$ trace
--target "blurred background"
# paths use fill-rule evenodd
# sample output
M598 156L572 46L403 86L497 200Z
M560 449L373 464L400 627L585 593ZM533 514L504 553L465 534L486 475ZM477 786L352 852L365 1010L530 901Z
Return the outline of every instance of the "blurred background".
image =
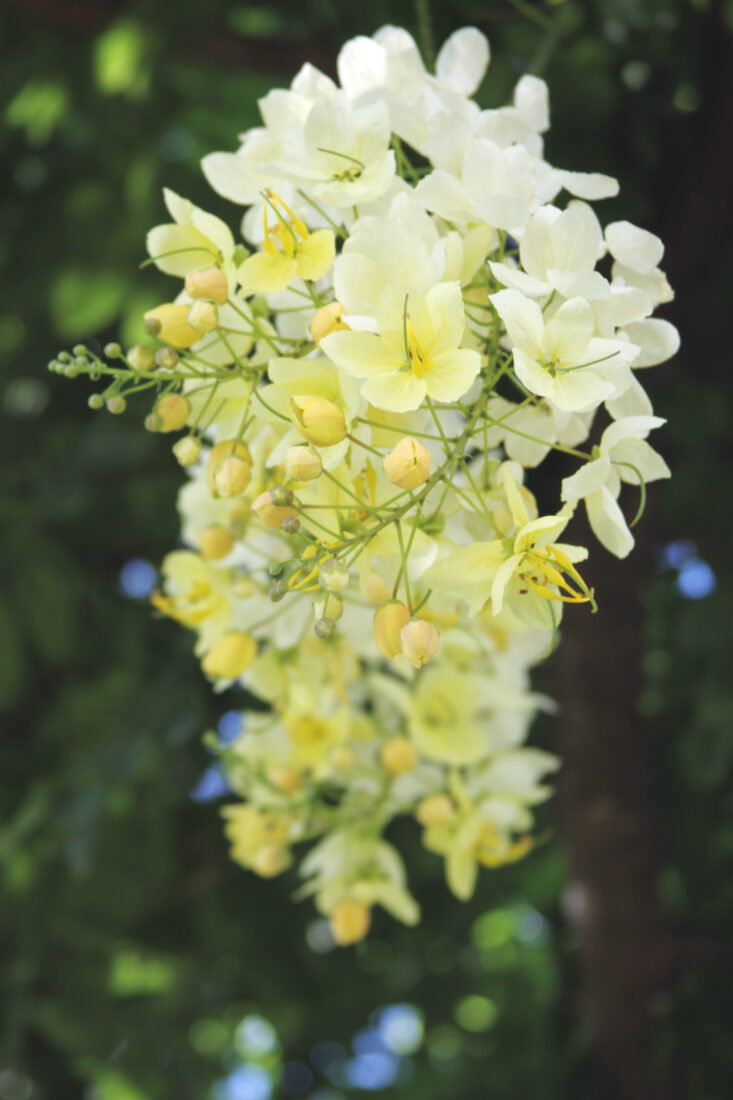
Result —
M542 844L521 864L483 875L474 900L462 905L446 892L439 864L408 825L398 835L425 918L415 931L380 917L370 938L353 950L334 951L310 905L290 904L295 877L261 882L230 863L218 818L223 786L200 739L207 728L235 737L241 694L210 695L181 628L152 618L147 602L158 562L177 541L175 498L181 475L164 439L142 431L143 406L119 418L87 409L88 386L47 374L46 361L76 341L137 338L141 312L161 299L168 281L154 270L139 271L146 228L164 219L164 184L235 223L238 213L211 193L197 167L201 155L237 146L237 133L257 122L256 99L310 60L332 75L341 41L393 21L417 33L421 10L409 0L272 0L259 4L217 0L6 0L0 11L0 265L0 401L3 417L0 655L0 1100L337 1100L361 1093L412 1100L728 1100L733 1094L733 587L729 570L731 473L728 419L732 211L733 5L711 0L440 1L432 6L434 42L467 22L487 32L494 54L480 102L499 106L526 70L547 78L554 112L547 157L563 167L612 173L621 181L621 196L598 209L605 221L624 216L659 233L668 245L664 265L678 298L663 313L682 330L681 354L643 379L667 425L657 439L675 477L652 487L635 554L621 565L596 546L589 563L602 610L597 618L566 614L563 643L537 678L563 707L533 738L563 756L558 795L542 812Z

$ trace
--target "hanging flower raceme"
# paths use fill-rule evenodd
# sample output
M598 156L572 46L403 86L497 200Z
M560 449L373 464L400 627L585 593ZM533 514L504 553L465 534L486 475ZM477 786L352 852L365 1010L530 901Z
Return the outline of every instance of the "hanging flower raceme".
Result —
M618 185L606 176L555 168L542 157L542 135L549 125L547 88L537 77L521 77L511 107L482 110L472 99L490 54L484 36L470 27L450 36L429 74L407 32L386 28L346 44L339 59L340 88L310 66L260 103L264 126L244 135L240 151L206 157L206 178L224 198L246 207L241 242L225 223L168 190L164 197L172 220L148 234L149 262L174 280L166 300L144 316L145 338L127 351L109 344L103 359L80 345L51 363L54 370L105 377L109 385L89 403L119 414L130 392L149 394L148 430L177 436L172 450L186 477L179 499L183 544L165 558L153 608L192 633L195 656L216 692L241 683L259 702L232 743L215 744L233 796L223 812L233 860L264 878L284 873L296 863L337 944L351 944L366 936L380 908L409 925L420 919L402 859L382 833L396 816L415 818L427 849L443 860L448 886L460 900L471 896L478 874L531 852L534 807L547 797L556 759L527 745L535 713L553 704L529 689L529 669L552 652L561 615L594 612L603 601L603 558L563 535L582 499L596 539L619 558L629 554L649 483L670 474L647 438L661 424L635 371L666 360L678 349L677 331L652 313L671 298L658 237L622 220L603 226L591 203L617 193ZM540 514L528 477L554 449L567 456L556 502Z

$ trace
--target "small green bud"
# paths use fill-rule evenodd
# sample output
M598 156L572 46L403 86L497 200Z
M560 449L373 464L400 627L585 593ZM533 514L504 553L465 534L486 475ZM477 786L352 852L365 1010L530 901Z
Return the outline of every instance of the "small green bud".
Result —
M336 628L335 622L331 619L327 617L323 617L316 622L314 628L314 632L318 638L325 640L331 638L335 632Z
M88 350L85 345L77 344L72 348L72 352L74 356L85 356L88 354Z
M160 334L162 326L160 321L156 318L148 318L144 323L144 328L147 334L154 337Z
M63 363L67 363L71 361L71 356L69 352L64 350L64 351L59 352L57 357L58 361Z
M127 404L125 398L121 395L117 394L107 399L106 403L107 409L111 414L118 415L124 413Z
M288 586L286 581L282 580L278 580L270 587L269 596L270 601L274 602L278 602L283 599L288 592Z
M270 491L270 496L272 503L279 507L288 507L292 505L295 499L293 491L289 488L281 485L276 485Z
M284 569L283 563L278 562L271 564L268 568L269 575L274 578L279 577L283 573Z
M291 535L296 534L300 528L301 524L299 518L293 515L289 515L282 520L281 527L284 533Z
M63 371L64 375L69 378L76 378L79 372L77 367L72 363L66 365Z
M88 405L90 409L97 410L102 409L105 404L104 396L98 393L94 393L89 396L88 401Z
M47 369L52 372L56 372L58 369L58 361L55 359L51 359L47 364Z
M122 349L119 343L115 342L110 342L105 345L104 349L104 353L108 358L113 359L119 358L122 354Z
M156 362L155 353L151 348L144 344L139 344L132 347L128 352L128 361L133 369L143 373L153 370Z
M86 368L88 364L88 360L83 356L76 356L72 361L73 365L80 370Z
M158 350L155 355L155 361L161 368L172 370L176 367L179 361L179 357L176 351L170 347L165 347Z

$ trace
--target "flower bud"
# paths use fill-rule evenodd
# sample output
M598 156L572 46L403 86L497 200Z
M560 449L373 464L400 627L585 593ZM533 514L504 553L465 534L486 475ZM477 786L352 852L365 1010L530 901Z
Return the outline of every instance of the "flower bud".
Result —
M201 663L204 673L212 679L223 679L232 680L236 679L253 664L257 651L257 642L249 635L236 630L223 634L206 654Z
M291 861L291 857L288 849L280 845L265 845L258 850L253 859L251 866L253 871L262 877L268 878L276 876L289 867Z
M104 353L108 358L113 359L119 358L122 353L122 348L118 342L109 342L104 347Z
M125 399L122 395L118 394L108 398L106 402L107 410L111 413L117 415L124 413L127 404Z
M193 299L208 299L219 305L226 303L228 299L228 282L226 276L218 268L210 268L188 272L185 279L185 291Z
M313 395L303 395L291 397L291 418L296 428L304 438L315 446L322 447L332 446L342 441L346 435L346 428L344 414L336 404L322 397Z
M169 393L162 396L156 404L154 411L157 426L155 430L164 433L180 430L185 424L191 412L191 407L186 398L179 394Z
M162 328L161 321L154 317L149 317L144 322L144 329L147 334L154 337L158 337Z
M179 361L179 357L176 351L171 347L166 346L157 350L155 354L155 363L163 369L174 370Z
M301 773L292 767L284 766L273 768L267 770L266 775L268 782L282 791L287 794L293 794L298 792L302 786L302 778Z
M158 322L160 327L156 333L162 341L176 348L183 349L189 347L201 338L201 333L190 325L187 320L188 306L167 303L145 313L145 322Z
M317 637L322 640L330 639L334 635L336 628L336 624L331 618L323 617L316 622L314 628L314 632Z
M261 494L253 501L252 508L266 526L273 528L281 528L283 520L289 516L295 516L295 511L290 507L277 506L272 499L270 492L266 491Z
M287 595L289 590L287 581L283 580L277 580L269 589L268 595L271 602L279 602Z
M332 935L337 944L341 946L349 945L364 939L369 929L371 921L371 913L370 909L347 898L343 898L335 907L331 914L329 923Z
M455 807L450 798L444 794L434 794L422 800L418 806L415 815L418 822L425 827L446 825L451 823L455 815Z
M172 449L175 456L180 465L184 467L188 467L194 465L200 456L201 450L201 444L199 439L194 436L187 435L178 440L174 445Z
M316 345L320 346L320 341L332 332L349 330L349 326L342 320L344 308L340 302L334 301L316 311L311 321L310 328L311 335Z
M379 755L381 764L385 771L394 776L398 776L410 772L417 762L418 755L414 745L409 739L403 736L397 736L392 738L381 747Z
M105 403L103 395L98 393L94 393L88 397L88 405L90 409L97 410L103 408Z
M282 530L285 534L292 535L296 534L300 530L301 522L297 515L289 515L282 520L281 527Z
M399 636L401 645L401 651L414 667L420 668L436 653L440 645L440 636L436 628L426 620L420 619L411 619L402 629Z
M342 617L344 607L343 602L334 594L329 593L326 595L315 596L313 606L316 619L321 619L326 616L335 623Z
M153 370L155 363L155 353L150 347L144 344L139 344L134 346L128 351L127 356L129 362L133 369L143 373Z
M329 592L336 593L343 592L348 586L350 578L349 570L346 566L334 559L329 559L320 566L319 571L319 582L322 588Z
M214 481L217 494L225 498L237 496L243 492L249 484L251 477L251 467L248 461L239 455L233 454L223 459L216 468L214 475Z
M193 302L188 311L187 318L188 323L194 328L203 333L207 333L213 331L219 325L219 316L217 306L212 302L204 299L200 299Z
M292 505L295 499L293 492L290 488L280 485L275 485L270 490L270 495L273 503L279 507L288 507Z
M401 488L411 490L417 488L425 482L430 474L431 461L430 452L412 437L404 437L384 459L383 464L384 470L390 482Z
M212 525L197 532L199 547L202 557L210 561L217 561L227 556L231 551L234 545L234 539L226 529L220 525Z
M382 655L391 660L401 649L400 632L410 619L410 613L407 607L399 601L390 601L379 608L375 615L374 622L374 634L376 647Z
M319 477L322 472L322 461L319 455L312 451L308 447L298 445L289 448L286 455L286 475L288 479L298 481L308 481Z
M251 468L251 457L248 449L243 443L238 443L233 440L226 440L216 444L212 449L207 464L207 483L213 496L219 496L215 478L218 468L225 458L236 455L242 458Z

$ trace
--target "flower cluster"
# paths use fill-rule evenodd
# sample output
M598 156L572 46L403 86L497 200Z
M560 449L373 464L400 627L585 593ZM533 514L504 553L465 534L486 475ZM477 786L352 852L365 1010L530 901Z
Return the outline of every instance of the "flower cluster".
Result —
M547 85L531 75L519 79L511 105L485 111L472 99L489 62L489 43L471 27L447 39L430 74L408 32L391 26L346 44L338 59L339 85L311 66L259 102L263 125L244 134L239 151L207 155L201 167L215 192L243 208L242 241L218 218L166 190L169 220L148 233L149 260L173 279L170 299L145 315L149 341L127 350L108 345L106 361L80 346L53 362L56 369L107 376L110 385L90 402L119 413L129 392L149 391L155 402L145 424L150 431L180 433L172 451L189 476L179 499L184 544L166 558L154 608L191 630L203 672L218 691L238 683L259 701L234 744L218 749L236 799L223 810L234 860L264 877L288 868L300 844L312 843L299 868L338 944L364 937L376 904L408 924L419 919L400 856L382 834L398 814L416 819L426 847L444 858L448 885L459 899L472 895L479 866L495 868L528 851L534 806L547 797L556 758L525 743L534 713L553 704L530 689L529 670L552 649L565 603L595 606L594 588L578 567L589 551L562 538L581 499L597 540L620 558L634 545L622 484L644 497L646 483L670 474L646 437L660 424L636 372L672 357L679 343L675 327L651 314L673 295L659 266L664 248L658 237L623 220L602 226L590 202L616 195L619 185L607 176L555 168L542 155L549 117ZM553 450L569 457L555 512L542 515L526 478Z

